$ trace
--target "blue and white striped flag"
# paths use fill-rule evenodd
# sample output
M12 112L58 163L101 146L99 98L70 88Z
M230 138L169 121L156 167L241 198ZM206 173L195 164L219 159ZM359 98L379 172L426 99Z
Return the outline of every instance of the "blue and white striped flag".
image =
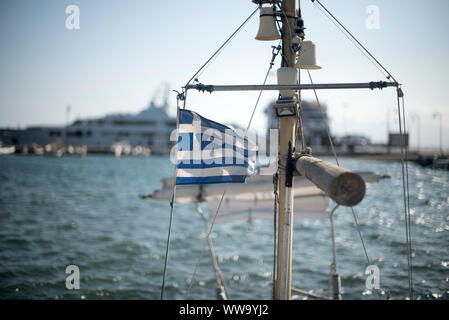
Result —
M256 145L247 138L228 127L219 123L209 120L190 110L180 109L179 114L176 180L176 185L195 184L234 183L243 183L248 176L255 174L255 162L253 159L256 153Z

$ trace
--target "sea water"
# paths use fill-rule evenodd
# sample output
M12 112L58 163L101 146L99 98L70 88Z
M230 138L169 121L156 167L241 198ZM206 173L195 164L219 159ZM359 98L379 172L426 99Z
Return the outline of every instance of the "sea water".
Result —
M61 158L42 156L0 156L0 299L160 299L161 287L170 211L169 201L145 200L138 197L161 187L160 178L173 176L173 167L168 157L120 157L89 155L85 157L65 156ZM367 286L367 261L351 210L340 206L335 213L337 271L341 277L342 299L385 299L388 293L391 299L406 299L409 293L401 163L341 159L341 165L354 170L367 170L392 176L377 183L368 183L365 199L354 208L371 265L379 267L379 293ZM409 168L412 250L412 273L414 297L422 299L449 299L449 173L421 167L410 163ZM273 266L273 220L239 221L213 225L212 236L217 260L232 299L271 299L271 286ZM193 204L175 204L165 291L165 299L215 299L216 282L208 250L204 250L189 293L188 287L205 243L203 225ZM294 220L292 286L320 295L327 295L330 265L332 260L330 220ZM67 267L75 265L79 271L79 290L70 285L73 275Z

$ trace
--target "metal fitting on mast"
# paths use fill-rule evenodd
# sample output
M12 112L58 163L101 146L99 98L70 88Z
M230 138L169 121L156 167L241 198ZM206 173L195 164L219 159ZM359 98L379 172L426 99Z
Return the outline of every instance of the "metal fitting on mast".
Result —
M295 159L294 154L295 150L294 146L292 149L292 145L291 141L289 141L288 148L288 153L286 165L286 175L285 186L290 189L293 185L293 175L295 168Z

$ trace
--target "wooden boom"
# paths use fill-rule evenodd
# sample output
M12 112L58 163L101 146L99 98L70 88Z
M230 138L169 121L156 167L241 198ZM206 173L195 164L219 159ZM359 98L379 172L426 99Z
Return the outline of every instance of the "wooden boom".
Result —
M351 170L345 169L311 156L301 156L296 161L295 167L297 171L308 179L327 194L332 199L337 203L344 206L355 206L364 198L366 188L364 180L359 174Z

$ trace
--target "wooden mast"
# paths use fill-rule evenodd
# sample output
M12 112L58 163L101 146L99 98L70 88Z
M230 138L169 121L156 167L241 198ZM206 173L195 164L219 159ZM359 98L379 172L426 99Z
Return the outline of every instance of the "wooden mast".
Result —
M286 217L285 211L293 212L293 197L291 192L287 202L286 195L285 177L289 142L295 147L296 117L279 118L280 139L279 140L279 191L279 207L278 230L278 242L277 270L275 299L284 299L289 300L291 297L291 271L292 261L291 256L292 246L293 214L288 215L289 221L285 221ZM294 67L296 60L296 54L292 50L291 42L294 30L295 12L295 0L283 0L281 17L282 19L282 63L284 67ZM288 233L290 241L287 246L283 243L284 233ZM282 287L284 292L280 292ZM286 207L288 202L289 208Z

